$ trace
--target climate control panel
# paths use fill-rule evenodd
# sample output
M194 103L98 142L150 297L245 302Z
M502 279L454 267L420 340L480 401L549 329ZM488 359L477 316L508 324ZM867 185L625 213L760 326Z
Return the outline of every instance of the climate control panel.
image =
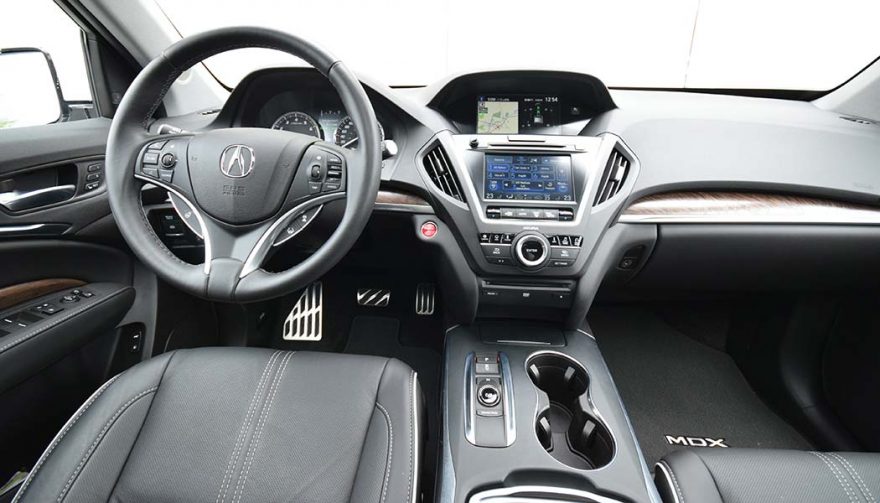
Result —
M570 267L578 257L583 240L582 236L572 235L545 235L536 231L525 231L520 233L483 233L479 235L480 245L484 256L489 263L495 265L513 266L526 270L539 270L545 267Z

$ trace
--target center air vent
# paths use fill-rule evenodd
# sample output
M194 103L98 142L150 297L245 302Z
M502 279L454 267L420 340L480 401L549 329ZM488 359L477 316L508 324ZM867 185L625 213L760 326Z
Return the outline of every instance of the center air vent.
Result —
M630 160L626 157L618 150L614 148L602 176L598 191L593 206L596 206L606 201L616 195L621 189L630 170Z
M464 201L463 191L456 175L451 166L450 159L442 146L438 143L426 153L423 159L423 166L435 186L443 192L452 197L460 201Z

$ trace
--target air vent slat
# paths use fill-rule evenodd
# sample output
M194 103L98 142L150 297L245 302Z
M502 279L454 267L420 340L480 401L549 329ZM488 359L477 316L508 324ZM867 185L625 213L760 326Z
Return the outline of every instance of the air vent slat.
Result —
M451 162L447 154L441 145L438 144L427 152L423 159L423 167L431 180L437 188L446 194L460 201L464 201L463 192L457 176L451 166Z
M630 160L622 154L619 150L615 149L609 159L601 178L599 188L593 206L596 206L612 198L622 189L630 168Z

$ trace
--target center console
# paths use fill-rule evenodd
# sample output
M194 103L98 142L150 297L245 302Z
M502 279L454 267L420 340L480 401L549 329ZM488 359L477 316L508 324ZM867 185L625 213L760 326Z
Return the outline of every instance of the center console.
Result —
M437 501L445 503L518 502L551 502L618 503L659 501L617 391L594 339L584 330L564 331L549 325L483 321L470 326L452 328L446 336L442 462Z

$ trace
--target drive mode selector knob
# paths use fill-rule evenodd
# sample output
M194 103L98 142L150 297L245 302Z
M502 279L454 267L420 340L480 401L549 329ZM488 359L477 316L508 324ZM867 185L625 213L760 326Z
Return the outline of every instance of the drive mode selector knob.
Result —
M501 396L499 389L494 384L485 384L480 387L477 394L479 402L484 406L489 407L493 407L500 402Z
M524 267L532 269L542 267L548 261L550 254L550 244L543 235L535 233L528 233L518 237L514 244L514 255L517 261Z

